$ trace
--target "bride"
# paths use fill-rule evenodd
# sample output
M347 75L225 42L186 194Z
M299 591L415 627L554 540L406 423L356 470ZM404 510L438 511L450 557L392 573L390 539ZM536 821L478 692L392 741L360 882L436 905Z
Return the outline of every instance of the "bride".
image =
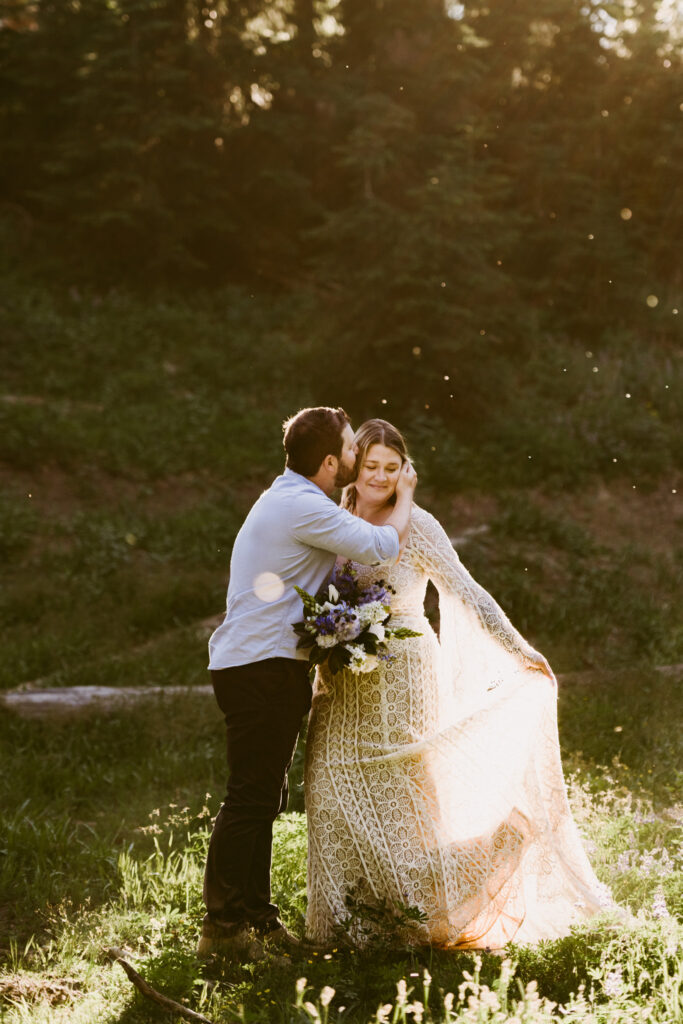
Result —
M357 943L368 935L368 921L391 921L409 942L447 948L499 948L512 940L522 943L560 936L601 909L605 899L585 853L567 801L558 744L555 679L547 662L514 628L490 595L470 577L435 517L414 504L408 542L399 562L390 569L354 565L362 584L382 578L394 588L391 626L407 625L422 636L389 643L393 657L365 675L317 669L306 751L305 789L309 839L307 935L324 943L344 928ZM407 455L404 439L391 424L377 418L364 423L356 434L358 477L346 490L342 502L358 516L380 525L390 513L397 479ZM430 578L439 591L440 640L423 614L424 593Z

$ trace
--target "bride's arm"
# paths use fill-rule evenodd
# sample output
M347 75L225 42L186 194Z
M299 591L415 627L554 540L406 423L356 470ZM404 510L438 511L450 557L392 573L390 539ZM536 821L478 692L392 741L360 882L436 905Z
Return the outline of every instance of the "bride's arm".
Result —
M436 519L421 508L414 513L412 523L413 535L411 539L417 558L439 590L443 590L456 596L475 612L485 630L494 637L510 652L521 656L529 667L537 668L554 681L554 675L545 657L535 650L515 628L495 600L481 585L477 583L462 564L447 535Z

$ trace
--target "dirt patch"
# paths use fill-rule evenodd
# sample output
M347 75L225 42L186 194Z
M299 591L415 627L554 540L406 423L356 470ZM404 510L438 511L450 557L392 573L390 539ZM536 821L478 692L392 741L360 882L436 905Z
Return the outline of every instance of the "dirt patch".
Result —
M571 519L586 529L597 543L609 546L631 544L659 552L671 552L680 546L681 527L683 523L682 488L674 479L670 484L660 484L651 490L639 489L623 481L611 484L609 488L603 483L591 486L576 494L549 496L538 493L530 495L530 500L538 504L544 511Z
M30 470L0 465L0 490L21 500L30 500L31 508L48 518L70 517L82 510L105 507L110 509L133 505L143 513L151 514L189 508L203 501L216 488L206 474L188 473L155 481L137 480L105 473L90 467L76 473L51 465L40 466Z
M78 980L71 978L54 978L36 977L32 975L15 973L0 979L0 999L11 1003L32 1002L44 1002L50 1005L56 1005L72 1002L81 995L81 984Z

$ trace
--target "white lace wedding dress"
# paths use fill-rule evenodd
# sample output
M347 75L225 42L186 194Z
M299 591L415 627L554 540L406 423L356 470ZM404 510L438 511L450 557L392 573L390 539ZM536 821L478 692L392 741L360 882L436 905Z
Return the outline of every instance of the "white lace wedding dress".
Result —
M340 927L361 943L368 927L362 918L388 918L407 941L447 948L502 947L507 941L528 942L567 934L570 926L598 912L606 899L587 858L568 805L558 742L555 686L543 673L528 666L531 649L488 593L471 578L435 517L414 505L408 544L399 563L389 570L355 565L362 582L383 578L397 590L392 602L392 626L407 625L423 636L389 643L394 659L368 674L317 672L307 743L305 789L309 837L307 935L321 943L334 938ZM423 605L428 578L438 588L441 620L439 642L424 615Z

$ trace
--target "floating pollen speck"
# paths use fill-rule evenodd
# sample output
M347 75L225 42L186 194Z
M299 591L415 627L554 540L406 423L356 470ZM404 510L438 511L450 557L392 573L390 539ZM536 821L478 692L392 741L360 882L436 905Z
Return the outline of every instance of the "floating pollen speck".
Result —
M649 294L646 299L646 304L651 308L655 308L659 303L658 297L653 294Z
M626 221L632 219L632 212L630 208L621 208L620 215L622 220Z

